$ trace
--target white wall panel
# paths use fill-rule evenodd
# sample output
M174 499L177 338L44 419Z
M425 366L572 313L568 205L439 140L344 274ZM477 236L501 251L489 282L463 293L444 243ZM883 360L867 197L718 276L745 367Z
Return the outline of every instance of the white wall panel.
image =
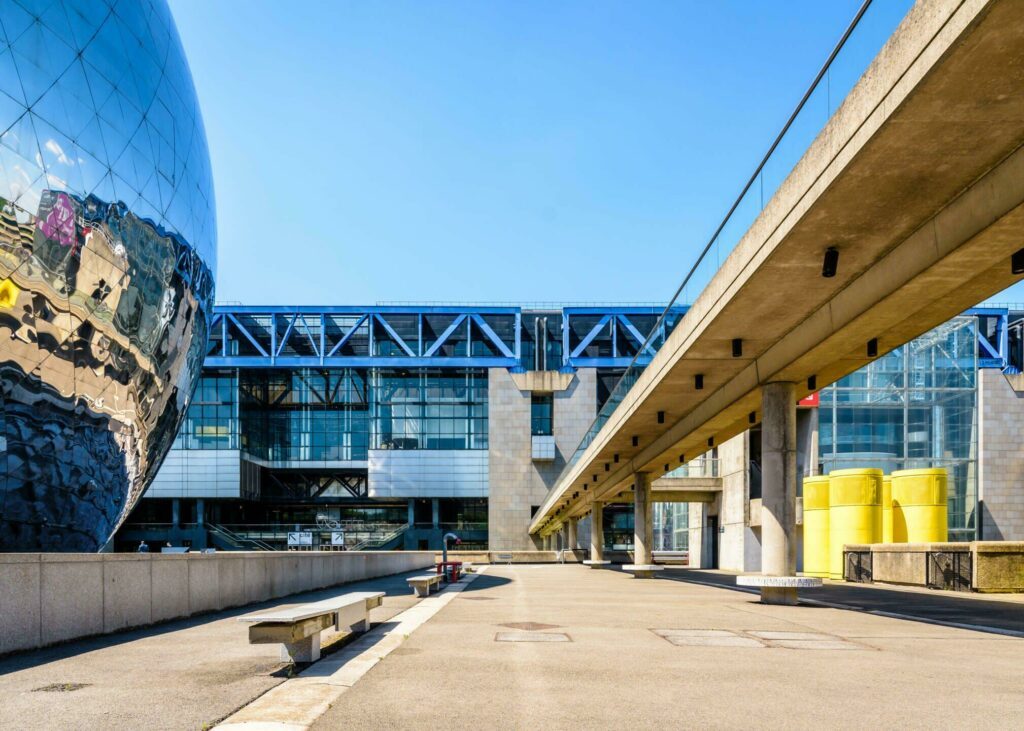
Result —
M370 497L379 498L412 497L488 497L488 450L369 450L368 492Z
M144 497L155 498L199 497L220 498L235 498L240 496L240 452L236 450L185 450L173 449L169 453Z

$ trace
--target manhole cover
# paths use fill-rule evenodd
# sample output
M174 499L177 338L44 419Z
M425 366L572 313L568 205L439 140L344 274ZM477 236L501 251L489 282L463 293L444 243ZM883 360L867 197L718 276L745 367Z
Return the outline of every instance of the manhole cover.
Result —
M495 641L500 642L570 642L569 636L564 633L550 633L530 631L521 631L519 632L500 632L496 634Z
M89 686L91 684L81 683L56 683L33 689L33 692L72 692Z
M548 624L533 622L513 622L511 623L504 623L500 625L512 629L530 631L536 631L554 629L559 628L559 625Z

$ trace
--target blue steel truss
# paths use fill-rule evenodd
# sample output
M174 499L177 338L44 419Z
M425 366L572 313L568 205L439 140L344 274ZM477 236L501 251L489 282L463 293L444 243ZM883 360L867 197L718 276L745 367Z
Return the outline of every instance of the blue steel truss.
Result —
M1009 312L1007 308L993 307L976 307L968 310L963 314L978 317L977 340L978 368L991 368L1006 369L1009 364L1009 347L1008 338Z
M562 338L563 370L585 367L610 368L627 368L635 359L641 364L648 364L688 307L678 306L671 309L669 316L662 321L657 332L648 338L650 331L664 310L656 307L568 307L563 309Z
M522 342L532 334L523 325L523 308L516 307L426 306L326 307L248 306L219 305L214 310L206 367L280 368L303 367L438 367L504 367L516 371L524 371ZM666 322L650 340L646 337L663 309L656 307L566 307L561 312L562 370L584 367L626 368L640 349L643 360L652 358L679 317ZM677 308L680 317L686 308Z

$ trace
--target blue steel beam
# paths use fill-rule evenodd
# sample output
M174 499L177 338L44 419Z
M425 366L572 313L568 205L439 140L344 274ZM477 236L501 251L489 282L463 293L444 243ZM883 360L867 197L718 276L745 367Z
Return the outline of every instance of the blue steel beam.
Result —
M525 370L522 362L523 310L517 307L455 306L268 306L222 305L215 308L210 330L222 340L206 359L206 366L218 367L505 367L518 371ZM642 342L645 338L630 316L657 316L662 311L655 307L565 307L561 313L563 370L582 367L623 368L633 359L619 352L624 337ZM490 355L440 356L441 349L461 327L466 328L467 353L472 353L472 323L495 350ZM568 345L571 318L577 316L599 317L599 322L570 353ZM424 319L432 315L451 315L452 322L429 347L425 341ZM387 356L374 355L375 327L377 323L402 352ZM415 315L415 341L403 338L389 319L390 315ZM583 352L598 338L606 337L610 330L611 357L584 357ZM648 346L642 356L646 361L663 342L664 336L659 334ZM295 354L295 337L305 338L309 344L309 355ZM257 353L239 356L236 343L247 341ZM499 330L506 333L511 326L514 335L510 340L498 335ZM356 350L341 354L342 348L354 342ZM279 318L286 318L287 325L279 332ZM628 332L628 336L618 335L620 326Z

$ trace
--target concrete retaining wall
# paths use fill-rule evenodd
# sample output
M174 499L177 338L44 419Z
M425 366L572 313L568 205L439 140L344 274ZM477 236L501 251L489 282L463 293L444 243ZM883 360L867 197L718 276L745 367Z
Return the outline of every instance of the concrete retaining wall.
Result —
M971 590L979 592L1024 592L1024 542L994 541L976 541L965 543L874 544L844 545L845 552L871 553L871 582L927 586L928 553L970 553L971 567Z
M301 592L433 566L433 552L223 552L212 554L0 554L0 654L45 646L70 640L263 601Z

